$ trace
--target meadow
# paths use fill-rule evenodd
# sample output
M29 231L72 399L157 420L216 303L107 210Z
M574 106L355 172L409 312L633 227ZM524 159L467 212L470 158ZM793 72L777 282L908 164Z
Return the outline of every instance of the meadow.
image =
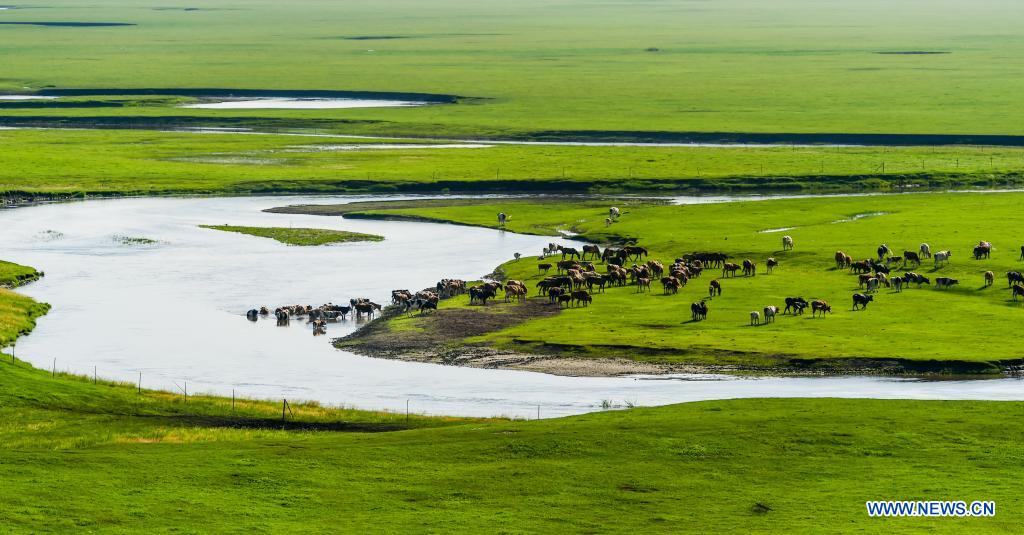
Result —
M224 225L200 225L204 228L228 232L232 232L273 239L284 244L299 246L315 246L338 243L365 241L380 241L384 239L380 236L355 232L321 229L301 228L265 227L255 227Z
M497 145L485 148L430 148L420 143L409 149L397 148L408 142L361 139L325 139L279 135L209 134L116 130L0 130L0 196L79 196L89 194L230 194L324 192L569 192L624 193L802 191L878 191L962 187L1010 187L1024 184L1024 149L1011 147L946 146L940 147L765 147L759 148L523 146ZM382 144L392 148L372 148Z
M756 368L797 366L805 369L859 367L898 371L917 370L962 373L994 372L1023 358L1013 333L1024 312L1024 303L1012 300L1004 273L1024 268L1020 250L1024 240L1012 222L1024 193L939 193L792 199L695 205L621 205L625 213L612 226L606 226L607 208L575 203L551 204L514 201L485 204L370 210L350 215L358 217L414 218L497 227L495 215L502 210L510 215L506 230L555 235L560 231L579 232L580 238L601 244L634 242L651 250L650 258L669 264L676 256L695 251L721 251L737 263L748 257L758 264L758 276L723 278L721 271L710 268L675 295L664 295L656 283L650 294L638 294L634 285L595 294L592 306L574 308L462 341L557 355L600 357L615 356L655 362L690 362ZM872 258L882 242L898 253L928 242L934 251L948 249L954 253L950 263L938 268L928 261L913 270L931 278L952 277L961 283L949 289L913 285L899 293L883 287L866 310L852 311L851 295L862 290L854 273L835 266L834 253L840 249L857 259ZM769 305L783 307L785 297L827 300L834 308L828 317L782 316L770 325L750 326L749 313ZM520 251L524 256L499 267L505 277L524 280L536 297L535 283L544 276L537 268L539 251ZM692 323L688 305L708 296L708 282L716 277L722 281L723 295L711 300L708 320ZM995 243L996 251L988 261L971 259L971 248L983 239ZM430 316L392 319L392 321L429 326ZM781 238L785 233L794 237L796 249L783 252ZM765 260L771 256L781 263L772 274L765 274ZM994 286L984 286L984 271L997 273ZM469 307L465 295L444 306Z
M280 403L171 394L35 369L4 357L0 364L0 471L4 476L0 521L10 533L105 532L411 532L659 532L686 533L821 532L837 528L874 533L928 531L988 533L1013 531L1024 506L1018 491L1024 403L811 399L732 400L604 412L563 419L527 421L428 418L296 404L286 423L280 420ZM875 499L956 499L997 501L997 517L966 519L869 519L863 502Z
M422 135L535 136L593 132L787 132L1023 134L1017 96L1024 87L1012 60L1024 47L1017 29L1024 18L1024 6L999 0L935 3L923 0L867 1L848 6L837 2L726 0L712 3L682 0L636 3L609 1L516 2L439 0L428 4L407 0L379 4L348 1L301 0L284 4L267 0L218 0L190 10L158 7L140 0L106 0L86 6L70 0L28 0L0 13L0 22L110 22L134 24L114 27L2 26L6 61L0 90L15 93L51 88L110 88L129 95L132 88L290 89L414 92L475 97L459 104L397 109L240 111L177 109L165 102L109 108L20 108L4 110L2 115L47 117L172 115L229 118L327 119L350 132L386 132Z

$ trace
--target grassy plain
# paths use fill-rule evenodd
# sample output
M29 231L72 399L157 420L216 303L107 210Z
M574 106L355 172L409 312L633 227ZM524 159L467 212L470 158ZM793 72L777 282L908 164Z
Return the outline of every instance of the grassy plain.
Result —
M1024 88L1014 60L1024 49L1017 29L1024 20L1024 5L998 0L935 3L927 0L868 1L849 4L803 0L760 2L754 0L626 2L608 1L521 2L436 0L428 4L411 0L378 3L301 0L284 4L270 0L218 0L190 10L155 7L141 0L107 0L86 5L70 0L27 0L0 14L0 21L63 21L126 22L135 26L107 27L3 26L5 62L0 89L15 93L46 87L316 89L441 93L487 99L446 106L395 109L238 111L177 109L160 102L114 108L24 108L3 110L3 115L58 117L62 115L165 115L248 118L329 119L348 131L418 134L498 135L593 131L984 133L1023 134L1018 96Z
M306 246L316 246L337 243L369 241L382 241L383 237L376 235L354 232L324 229L302 228L267 227L257 227L222 225L201 225L202 228L230 232L240 233L259 237L270 238L287 245Z
M528 146L497 145L488 148L460 149L441 148L373 149L376 144L402 145L394 141L113 130L0 130L0 194L144 194L199 193L236 194L278 192L406 191L411 192L472 191L495 192L524 191L620 192L721 191L839 191L886 190L897 188L986 187L1018 185L1024 182L1024 149L983 147L737 148Z
M1021 270L1020 247L1024 239L1015 226L1006 224L1015 217L1024 193L972 194L917 194L811 198L679 206L625 206L620 221L606 227L607 208L569 203L533 205L521 202L369 211L355 214L360 217L411 217L494 227L499 210L511 215L507 230L551 235L558 229L579 232L582 238L604 244L635 240L666 264L688 251L722 251L738 262L748 257L759 265L758 276L723 279L724 295L711 300L708 321L690 323L689 303L707 296L708 282L722 273L712 268L675 295L664 296L657 284L651 294L637 294L635 286L611 289L596 296L591 306L572 309L468 340L521 350L596 357L615 356L660 362L691 362L759 367L810 363L827 358L829 366L903 367L967 372L994 371L997 366L1024 358L1013 333L1024 312L1022 302L1012 302L1004 272ZM954 253L950 263L937 269L930 261L913 270L933 279L944 276L959 279L960 285L947 290L911 287L900 293L882 288L866 311L852 311L851 295L860 290L855 274L835 267L833 254L840 249L858 259L873 257L879 244L885 243L898 253L925 242L935 251L949 249ZM771 325L749 326L749 312L770 305L782 306L786 296L824 299L833 304L834 313L825 318L783 316ZM500 266L507 277L527 280L531 290L541 277L535 251L520 251L525 257ZM971 249L980 239L993 242L997 249L990 260L972 260ZM764 272L764 262L771 255L782 264L770 276ZM796 249L782 252L781 235L794 236ZM996 285L985 288L983 274L990 269L996 273ZM429 318L394 319L398 322L430 322ZM466 297L449 306L467 306Z

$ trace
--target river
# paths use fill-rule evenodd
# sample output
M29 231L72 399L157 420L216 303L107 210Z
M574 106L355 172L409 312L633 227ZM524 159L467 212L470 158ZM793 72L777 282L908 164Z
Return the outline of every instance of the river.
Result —
M516 252L536 255L552 239L462 226L264 213L263 209L282 205L396 199L404 197L288 197L125 198L49 204L0 211L0 257L45 271L47 277L18 291L54 305L32 334L18 341L15 355L39 367L92 375L94 365L101 377L135 382L141 372L144 387L223 394L275 399L308 400L367 409L405 410L406 404L416 413L481 416L552 417L601 410L604 399L614 406L647 406L699 400L752 397L858 397L932 399L1024 399L1024 383L1014 378L934 381L867 377L800 378L701 376L591 378L556 376L530 372L464 368L370 358L335 349L328 341L356 329L355 321L329 324L328 337L314 337L302 322L279 328L271 321L248 322L243 315L248 308L295 303L347 302L350 297L366 297L387 303L391 288L423 288L443 277L471 279L485 275ZM386 241L317 247L289 247L268 239L198 228L202 224L333 228L384 235ZM142 237L157 241L153 244L130 244L117 237Z

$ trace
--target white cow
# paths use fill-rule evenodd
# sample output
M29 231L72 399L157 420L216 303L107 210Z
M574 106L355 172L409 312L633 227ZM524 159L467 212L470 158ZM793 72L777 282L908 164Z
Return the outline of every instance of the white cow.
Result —
M782 236L783 250L790 250L794 248L794 241L792 237L788 235Z
M934 263L937 268L944 263L948 263L948 261L951 256L951 252L947 250L942 251L934 253Z
M866 287L866 292L877 292L879 284L879 278L872 278L868 279Z
M778 312L778 307L773 305L768 306L764 307L763 312L765 323L774 322L775 317Z
M758 311L751 311L750 314L750 325L759 325L760 323L760 315Z
M930 251L930 246L926 243L921 243L919 248L920 252L922 258L931 258L932 255Z

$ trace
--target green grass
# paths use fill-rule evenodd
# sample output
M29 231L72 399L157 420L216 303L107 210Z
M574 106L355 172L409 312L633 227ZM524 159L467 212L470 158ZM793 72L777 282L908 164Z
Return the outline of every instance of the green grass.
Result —
M15 287L35 279L41 275L34 268L13 263L0 260L0 287Z
M372 241L383 241L383 237L376 235L355 232L323 229L300 228L264 227L234 226L230 225L199 225L203 228L244 234L272 239L288 245L305 246L316 246L337 243Z
M138 26L106 28L58 28L3 26L7 56L1 88L13 92L46 87L200 87L412 91L482 97L489 100L413 109L239 111L191 110L157 107L4 110L4 115L175 115L256 118L327 118L346 130L424 134L500 135L518 132L620 130L770 132L1022 133L1021 113L1016 103L1023 84L1012 61L1024 48L1017 31L1024 16L1021 5L995 0L934 6L925 0L869 1L850 4L787 0L766 3L752 0L635 2L569 0L555 3L537 0L516 3L400 0L384 4L303 0L286 5L268 0L212 3L201 11L157 10L142 0L111 0L87 6L68 0L29 0L18 5L50 8L6 11L2 20L64 20L132 22ZM398 35L404 40L346 40L346 36ZM877 54L913 50L949 52L932 55Z
M9 130L0 133L0 194L125 194L313 192L345 191L410 192L475 191L610 192L806 190L813 191L889 190L903 186L927 188L1018 185L1024 182L1024 149L979 147L827 148L742 148L499 146L474 149L427 149L323 150L335 145L372 145L383 141L267 136L125 131Z
M136 390L136 386L43 371L6 357L0 360L0 470L2 474L0 519L6 531L15 533L179 531L198 532L521 532L820 532L836 528L883 533L921 530L980 533L1013 531L1024 508L1017 486L1024 429L1024 404L1001 402L932 402L887 400L779 399L718 401L597 413L540 422L426 417L319 407L317 403L295 404L287 424L281 423L277 403ZM862 504L873 499L953 499L997 501L995 519L869 519ZM30 299L0 290L0 315L13 303L24 326L38 313ZM0 338L24 329L0 320Z
M493 227L498 210L511 214L507 230L533 232L547 228L571 228L591 240L603 243L634 239L667 265L680 254L695 251L722 251L738 262L748 257L759 264L759 276L723 280L724 295L710 302L710 316L706 322L690 323L689 304L707 295L708 281L722 274L711 268L674 296L664 296L657 286L651 294L638 295L633 287L616 288L595 297L593 305L534 320L472 340L524 350L532 349L602 357L611 355L653 361L688 361L761 367L810 360L906 359L912 365L957 371L978 371L993 363L1024 358L1012 333L1024 314L1024 305L1012 301L1004 273L1024 269L1019 250L1024 240L1012 223L1024 193L985 193L813 198L682 206L627 206L620 221L606 228L607 207L518 203L369 211L359 216L409 216ZM955 253L949 265L937 270L928 260L917 271L933 279L944 276L960 279L961 285L948 290L910 288L899 294L883 288L866 311L851 311L851 295L859 290L856 277L847 270L835 270L833 253L840 249L858 259L874 256L877 245L886 243L899 254L905 249L915 250L924 241L936 251L948 248ZM786 296L827 299L835 312L824 319L784 316L771 325L749 327L749 312L773 304L781 307ZM507 277L527 280L531 290L540 276L535 255L501 265ZM971 247L982 239L993 242L997 248L991 260L976 261L970 258ZM772 275L764 275L764 261L773 255L781 264ZM781 252L781 235L793 235L797 249ZM990 269L997 274L995 286L983 288L983 273ZM783 232L760 232L785 227L797 227ZM852 216L878 214L854 220Z

